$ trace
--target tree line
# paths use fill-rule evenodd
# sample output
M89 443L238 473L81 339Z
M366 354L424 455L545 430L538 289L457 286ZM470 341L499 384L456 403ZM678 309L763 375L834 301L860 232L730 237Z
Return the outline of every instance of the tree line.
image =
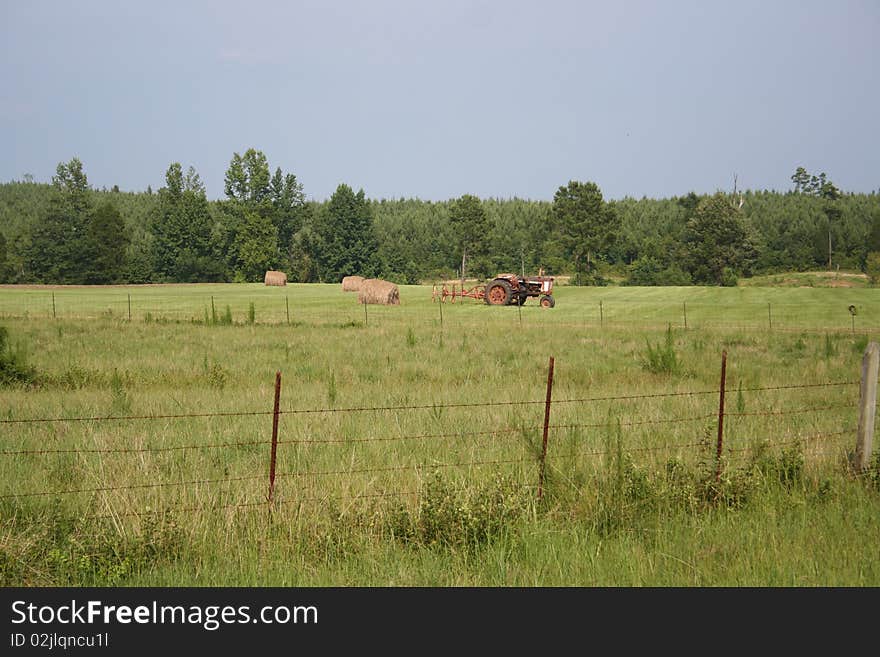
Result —
M446 201L368 198L364 191L341 183L327 201L308 200L295 174L271 168L265 154L253 148L233 155L225 172L223 200L210 200L196 170L173 161L166 170L164 187L137 192L91 188L80 159L59 163L50 184L35 183L30 177L0 185L0 282L72 284L261 281L267 269L280 269L296 282L337 282L347 275L376 276L404 284L459 277L485 278L500 272L570 274L574 284L603 285L614 279L630 285L733 285L741 276L834 267L880 275L880 193L843 193L827 177L796 168L790 191L748 191L697 195L694 191L674 198L606 200L595 182L570 180L556 189L552 201L482 198L469 194Z

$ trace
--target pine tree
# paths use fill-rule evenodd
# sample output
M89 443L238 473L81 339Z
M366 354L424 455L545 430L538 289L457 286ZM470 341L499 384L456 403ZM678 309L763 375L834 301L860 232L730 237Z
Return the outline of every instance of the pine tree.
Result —
M318 223L318 231L321 243L320 262L321 276L323 280L336 282L346 275L358 275L369 277L374 276L377 266L376 257L377 245L371 208L362 189L355 193L347 184L340 184L325 207Z
M101 204L94 212L88 226L86 247L90 257L84 273L84 279L87 284L111 284L120 282L126 272L126 251L130 240L120 212L110 201Z
M585 274L595 279L596 260L604 257L614 241L620 222L615 209L603 200L602 192L594 182L586 182L570 181L567 186L560 186L553 197L553 218L557 235L564 255L574 267L577 282L581 282L581 275Z
M166 186L159 190L159 200L151 225L154 241L155 271L166 280L192 282L204 280L214 280L211 258L211 242L212 220L204 188L197 173L191 166L185 177L180 164L174 161L166 171Z
M483 205L479 198L468 193L449 203L449 220L452 225L462 255L460 277L464 280L468 271L479 276L487 276L485 259L488 249L487 233L489 229L489 225Z
M692 218L688 221L684 236L685 250L685 264L695 283L713 285L735 285L738 274L747 273L756 256L756 248L742 217L740 209L723 193L719 193L701 201Z

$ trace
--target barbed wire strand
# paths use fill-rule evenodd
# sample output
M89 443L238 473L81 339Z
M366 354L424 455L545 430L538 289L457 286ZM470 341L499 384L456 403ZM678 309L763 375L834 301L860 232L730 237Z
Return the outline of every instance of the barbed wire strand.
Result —
M60 496L76 494L130 490L234 482L259 479L267 479L267 473L262 474L212 479L170 482L155 482L147 484L138 484L118 486L108 486L84 489L56 491L44 491L24 493L16 493L0 495L0 499L46 496ZM386 472L418 470L437 468L458 467L478 465L498 465L529 462L529 458L481 461L465 461L449 463L423 464L355 469L277 473L275 478L322 476L381 473Z
M244 417L273 415L274 411L224 411L201 413L186 413L118 416L77 416L30 418L8 418L0 419L0 424L20 424L66 422L97 422L226 417ZM485 407L545 404L546 400L523 400L519 401L491 401L460 403L440 403L409 405L333 408L301 409L279 409L279 415L352 413L359 412L377 412L419 410L440 410L458 408L478 408ZM717 394L719 389L707 390L590 397L552 400L552 404L582 403L605 401L617 401ZM860 384L858 381L805 384L728 389L724 392L750 392L842 386Z
M310 445L323 444L339 444L417 440L424 439L459 438L495 435L541 430L542 426L524 426L482 431L378 437L279 440L278 444ZM43 455L77 453L155 453L173 451L266 445L266 441L249 441L227 443L184 445L178 446L147 448L105 448L17 450L0 450L0 456L25 455ZM548 429L605 428L618 426L623 427L691 422L717 419L716 413L697 416L628 422L577 423L548 425ZM727 412L724 417L778 416L850 408L850 405L829 405L829 406L771 411L741 412Z

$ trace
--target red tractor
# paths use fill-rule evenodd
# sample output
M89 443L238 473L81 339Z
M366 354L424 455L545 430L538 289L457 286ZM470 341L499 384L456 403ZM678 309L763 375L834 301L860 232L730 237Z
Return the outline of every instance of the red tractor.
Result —
M499 274L486 285L485 292L485 302L490 305L523 305L529 297L540 297L540 305L544 308L552 308L556 305L552 293L554 278L543 275L543 269L540 275L532 277L525 277L509 273Z

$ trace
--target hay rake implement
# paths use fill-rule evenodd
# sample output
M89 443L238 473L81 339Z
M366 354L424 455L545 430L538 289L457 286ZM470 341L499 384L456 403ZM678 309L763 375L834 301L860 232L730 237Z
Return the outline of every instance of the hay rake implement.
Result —
M478 284L468 288L461 284L448 284L444 282L439 287L435 283L432 289L432 301L446 302L449 299L451 303L455 303L457 299L470 298L478 300L485 300L486 285L482 284Z

